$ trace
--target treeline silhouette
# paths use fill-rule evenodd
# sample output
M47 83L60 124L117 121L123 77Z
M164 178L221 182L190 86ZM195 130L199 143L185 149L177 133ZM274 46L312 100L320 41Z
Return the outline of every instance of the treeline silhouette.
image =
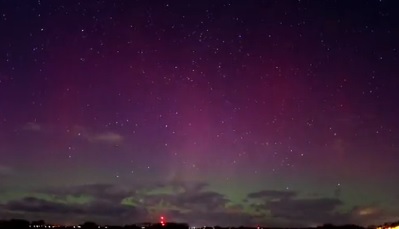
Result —
M166 223L165 225L157 224L146 223L142 224L137 224L121 226L100 226L94 222L86 222L82 224L73 226L65 226L61 225L47 224L42 220L29 222L29 221L21 219L13 219L9 220L0 220L0 229L42 229L46 228L73 229L97 229L101 228L114 229L143 229L143 227L146 229L188 229L189 225L185 223ZM320 226L316 227L302 228L300 229L364 229L366 228L356 225L344 225L338 226L331 224L327 224ZM216 226L214 227L205 227L201 229L233 229L233 227L224 227ZM242 226L238 227L234 227L234 229L259 229L260 227L247 227ZM277 229L277 228L265 227L261 227L263 229ZM367 229L375 229L376 227L372 226ZM287 229L289 228L278 228L279 229ZM390 225L394 225L391 222ZM387 223L383 225L388 225ZM295 228L290 228L291 229Z
M164 225L158 224L152 224L148 223L142 224L137 224L121 226L100 226L93 222L86 222L82 224L73 226L65 226L61 225L47 224L42 220L29 222L29 221L21 219L13 219L9 220L0 220L0 229L38 229L53 228L64 229L62 228L70 229L74 228L75 229L99 229L97 228L105 229L103 228L112 229L142 229L144 224L146 229L188 229L189 225L185 223L175 223L171 222Z

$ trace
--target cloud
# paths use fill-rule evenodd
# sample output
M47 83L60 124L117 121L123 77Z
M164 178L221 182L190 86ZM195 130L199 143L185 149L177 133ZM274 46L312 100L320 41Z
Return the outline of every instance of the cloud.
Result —
M266 215L258 213L248 212L243 205L234 205L224 194L208 189L208 183L196 182L175 181L171 183L160 183L147 186L128 187L112 184L94 184L54 188L40 191L42 195L50 197L45 199L30 197L8 202L2 207L8 215L13 214L26 214L38 218L42 217L54 219L63 216L76 221L82 218L99 222L121 223L138 222L150 219L160 211L174 221L181 222L187 222L193 225L216 224L221 226L254 225L260 222L270 223L270 220L264 222ZM271 210L274 217L281 217L285 219L297 219L297 216L286 215L286 210L292 210L308 205L288 202L284 201L295 201L296 192L263 191L248 195L252 198L263 200L263 210ZM71 202L71 197L84 198L85 202ZM280 208L272 203L276 198L284 206Z
M162 212L175 221L197 223L217 223L223 225L228 225L243 224L250 221L253 217L245 213L239 208L228 207L231 205L230 201L227 197L220 193L213 191L206 190L207 184L199 182L186 182L180 181L169 184L163 183L154 184L150 186L139 186L135 188L127 187L111 184L93 184L59 188L48 190L41 190L45 193L53 197L55 201L59 200L64 204L69 197L89 197L89 202L82 208L83 205L67 205L73 208L68 214L81 215L91 215L91 219L99 218L109 212L108 208L122 216L127 215L132 209L126 209L126 199L130 207L134 205L136 215L140 218L132 218L137 221L148 219L152 214L146 211L152 212L162 210ZM56 209L60 209L59 212L66 211L57 205ZM170 191L164 192L159 192L165 189ZM48 209L44 203L41 205ZM234 218L234 223L230 220ZM110 217L114 215L110 214Z
M73 204L59 203L32 197L27 197L20 200L11 201L1 206L4 212L17 214L18 212L32 217L44 214L48 216L58 217L61 216L67 219L82 218L95 220L98 222L110 222L116 220L128 221L132 217L137 217L141 216L143 212L132 206L128 206L109 202L99 201L98 200L83 204Z
M270 211L273 217L283 218L289 220L309 222L316 221L316 223L337 222L335 218L335 209L343 203L339 200L334 198L318 198L316 199L286 199L279 201L273 202L269 202L265 205Z
M42 131L42 126L36 122L29 122L25 124L23 128L24 129L30 131L32 131L37 132Z
M153 206L162 203L176 209L180 209L185 211L204 212L214 212L219 211L224 209L226 205L229 201L225 196L219 193L210 191L202 191L196 192L187 192L172 194L165 194L145 195L143 204Z
M180 209L186 211L192 210L195 211L215 211L223 208L230 202L224 195L214 191L205 190L209 184L202 182L173 181L170 183L160 183L147 188L146 192L140 192L136 193L136 197L142 199L141 203L145 206L154 206L161 203L175 209ZM159 192L159 190L170 190L166 191Z
M141 197L143 201L142 200L139 204L145 208L150 208L154 206L163 206L167 207L163 211L169 218L173 218L174 221L187 222L193 226L214 225L226 226L243 225L253 225L256 218L251 214L244 210L243 206L233 206L230 200L224 195L218 192L207 190L208 184L199 182L179 182L171 183L172 189L178 191L171 193L151 194L147 194Z
M45 193L53 196L59 199L66 199L67 196L78 197L84 196L89 197L97 201L117 203L121 203L123 199L134 196L136 192L130 188L119 186L111 184L90 184L86 185L82 185L69 187L53 188L48 190L44 190Z
M285 199L294 197L298 194L296 192L290 191L286 191L268 190L264 190L262 191L251 193L248 194L248 198L254 199L263 198L261 199L265 198L270 199L268 198L275 199Z
M187 193L187 192L176 196L175 202L174 203L176 206L194 210L194 211L205 212L220 211L224 209L226 205L229 201L225 196L219 193L210 191L201 191L203 192Z
M328 223L341 223L348 222L349 215L338 213L337 208L343 204L342 201L336 198L298 198L297 192L286 191L265 190L258 192L248 194L248 198L258 200L257 204L253 204L252 207L259 212L263 212L273 218L282 219L287 222L291 222L294 225L307 226Z
M172 185L175 189L179 189L183 191L184 192L196 192L201 191L208 187L208 184L204 182L196 182L178 181L174 180L169 184L166 185Z
M120 144L123 140L124 139L122 135L112 132L103 132L105 133L100 133L88 135L87 138L89 141L94 142L100 142L112 144Z
M117 133L109 131L103 132L95 132L91 131L86 128L85 127L77 125L73 127L72 134L79 137L83 138L90 142L95 143L117 144L119 144L124 140L123 136Z
M123 142L124 138L123 136L117 133L110 131L98 132L92 131L87 128L83 126L75 125L72 129L71 133L75 136L82 138L90 142L95 143L117 144L119 144Z
M176 181L171 183L161 183L143 186L130 187L113 184L93 184L47 189L37 193L41 197L45 196L49 198L28 197L7 202L0 206L0 213L4 215L18 214L36 219L42 218L59 219L67 218L75 222L81 222L86 219L101 223L121 224L149 221L161 212L174 222L186 222L194 226L200 226L206 224L225 226L254 225L281 226L287 227L294 226L313 226L328 223L340 224L355 223L363 225L367 223L383 222L388 221L383 216L390 215L375 206L367 206L357 207L345 212L339 210L343 203L338 198L316 197L301 197L298 192L290 191L266 190L247 194L247 201L243 204L233 204L229 198L223 194L209 189L208 183ZM253 211L247 211L251 207ZM83 201L73 201L78 199Z
M256 225L256 218L252 215L243 211L237 212L232 212L227 210L225 211L218 211L204 212L188 211L188 212L176 210L168 212L168 216L178 221L187 222L192 226L201 227L204 225L232 226L237 226L241 225L245 226L252 225Z
M48 213L63 214L75 212L78 210L71 207L72 206L67 206L64 204L57 203L51 202L33 197L27 197L20 200L11 201L7 203L3 206L6 210L12 211L33 212L41 212Z
M87 141L94 143L117 144L123 143L124 137L117 133L110 131L98 132L90 131L87 127L76 125L67 133L71 133L73 136L85 139ZM35 122L29 122L22 126L23 130L34 132L53 133L58 133L63 130L51 128L42 124Z

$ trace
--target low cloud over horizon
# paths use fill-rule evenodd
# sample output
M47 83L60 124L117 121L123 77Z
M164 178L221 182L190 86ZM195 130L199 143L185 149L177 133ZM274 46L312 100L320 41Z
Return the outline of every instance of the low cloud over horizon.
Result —
M33 195L29 195L16 199L5 201L0 205L0 212L3 217L14 218L26 218L30 220L36 220L43 219L50 222L65 223L69 222L78 223L85 221L95 221L101 224L112 224L119 225L149 221L157 222L159 215L165 215L169 221L178 222L185 222L191 225L250 226L258 225L269 226L314 226L328 223L345 224L354 223L366 226L373 223L381 222L382 216L377 207L358 207L345 211L339 209L343 204L340 199L325 197L309 198L301 197L299 192L283 190L263 190L256 192L248 193L243 204L234 204L231 199L219 192L211 191L206 183L189 183L182 182L170 184L157 184L150 186L136 188L112 184L94 184L49 188L45 190L36 190Z

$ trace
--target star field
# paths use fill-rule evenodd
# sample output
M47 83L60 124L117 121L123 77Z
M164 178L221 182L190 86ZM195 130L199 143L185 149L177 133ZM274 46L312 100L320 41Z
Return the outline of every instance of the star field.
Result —
M326 223L371 225L396 220L399 213L399 192L397 167L399 162L398 79L398 4L394 1L153 1L39 1L0 2L0 169L0 215L4 218L23 218L69 224L89 220L113 224L157 221L159 215L165 215L170 221L187 222L191 225L219 225L312 226Z

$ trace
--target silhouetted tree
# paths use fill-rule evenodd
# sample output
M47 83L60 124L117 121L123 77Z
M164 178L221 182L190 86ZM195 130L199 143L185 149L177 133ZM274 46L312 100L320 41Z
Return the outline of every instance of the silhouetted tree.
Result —
M125 227L123 228L128 229L140 229L142 228L136 225L125 225Z
M84 229L97 229L98 227L98 225L96 223L92 222L86 222L80 226Z
M2 227L2 228L13 229L25 229L29 228L30 223L28 222L30 221L19 219L11 219L13 220L5 221L4 223Z
M32 224L35 225L46 225L44 220L40 220L36 221L32 221Z

